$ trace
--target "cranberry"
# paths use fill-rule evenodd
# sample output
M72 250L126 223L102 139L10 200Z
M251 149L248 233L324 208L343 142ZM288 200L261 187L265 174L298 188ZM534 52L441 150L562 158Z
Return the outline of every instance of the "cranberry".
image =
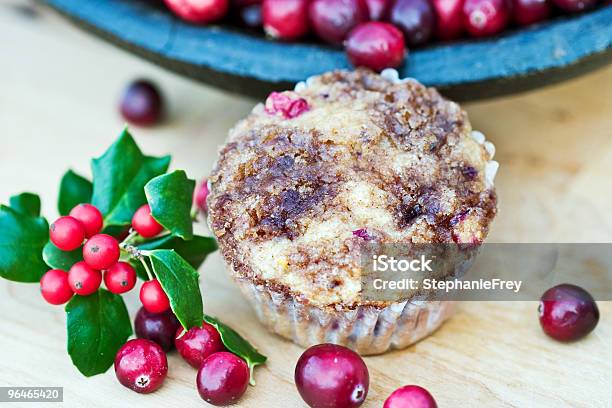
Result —
M74 293L83 296L87 296L92 294L97 291L100 286L102 280L102 276L101 272L92 268L84 261L81 261L74 264L70 269L68 273L68 280L70 287Z
M120 103L120 111L125 120L133 124L143 126L151 125L160 121L162 115L163 101L159 91L153 83L147 80L141 79L130 83L123 93Z
M551 7L548 0L513 0L513 8L514 20L520 25L529 25L547 19L549 16L551 11Z
M262 8L263 22L265 32L273 38L283 40L291 41L302 37L307 34L309 28L308 21L308 0L264 0Z
M262 8L262 4L253 4L255 5L246 6L238 10L238 18L240 23L245 26L251 28L256 29L262 27L263 23Z
M359 24L367 21L369 14L365 0L313 0L309 6L309 18L310 24L317 36L329 43L338 45L342 43L350 30Z
M434 399L426 389L416 385L408 385L400 388L395 391L388 397L384 403L383 408L437 408L437 405Z
M264 109L268 114L275 115L279 115L285 118L290 119L294 118L309 110L309 106L306 100L295 93L290 91L284 92L272 92L266 100Z
M164 228L155 220L151 214L151 209L149 205L145 204L138 209L133 216L132 221L132 226L142 237L147 238L153 237L157 235L162 232Z
M110 235L102 234L98 234L89 239L83 247L83 257L86 263L93 268L99 270L107 269L116 264L120 256L120 249L117 240Z
M154 279L144 283L141 288L140 293L140 299L146 310L152 313L162 313L169 309L170 305L169 300L166 294L163 290L158 280Z
M240 358L233 354L228 352L220 352L211 355L204 361L198 371L196 382L198 391L202 399L211 404L217 406L229 405L234 403L240 399L245 392L248 386L250 375L247 364Z
M219 20L225 16L229 8L229 0L164 0L165 3L171 11L185 21L197 24L204 24Z
M64 251L71 251L80 247L85 238L85 229L82 223L75 218L68 216L63 216L56 220L50 227L50 239L56 247Z
M417 46L422 45L428 42L432 36L435 25L435 17L433 8L428 0L397 0L391 10L390 22L402 30L405 36L407 46Z
M569 284L561 284L546 291L541 298L539 308L539 315L540 323L544 332L554 339L565 342L575 341L585 336L595 328L599 320L599 310L592 296L585 290L577 286Z
M195 204L199 211L203 212L207 212L207 198L209 194L208 183L206 179L203 179L196 189L194 197Z
M387 20L392 3L392 0L366 0L366 2L369 14L369 21L376 21Z
M572 13L579 12L592 8L597 2L597 0L552 0L555 5L564 11Z
M356 66L365 66L377 71L380 71L385 68L395 68L402 64L405 54L405 48L404 39L401 31L391 24L380 22L369 22L358 26L350 32L345 44L348 57L352 64Z
M368 392L369 382L369 375L367 367L359 355L346 347L332 344L321 344L308 348L298 360L295 371L295 383L302 398L311 408L334 407L350 408L360 406L365 400Z
M124 344L119 350L116 355L114 365L116 375L120 383L126 387L138 393L150 393L155 391L161 387L167 375L168 367L167 358L165 353L159 345L151 341L143 339L133 339Z
M48 303L55 305L60 305L69 301L73 297L73 292L68 282L68 275L65 271L54 269L46 272L42 277L40 281L40 290L43 297Z
M436 16L436 27L435 32L436 36L442 40L453 40L461 37L464 31L463 16L462 7L463 9L464 0L432 0L432 6L434 9Z
M121 294L130 291L135 285L137 276L134 268L129 263L123 262L118 262L104 273L104 279L105 285L110 292L117 294Z
M142 306L136 315L134 324L135 328L136 337L153 341L162 347L163 351L169 351L174 348L175 333L179 329L180 324L173 312L169 309L161 313L150 313Z
M212 354L225 350L224 346L219 333L212 325L204 322L202 327L195 327L188 330L184 335L180 336L183 332L183 328L179 328L176 333L175 344L178 351L185 361L197 369L206 358Z
M509 21L509 16L508 3L504 0L466 0L463 7L464 24L468 32L473 36L477 37L490 36L501 32L507 25Z
M99 233L102 229L103 225L103 217L100 211L94 206L90 204L79 204L71 210L69 215L81 222L85 230L85 236L88 238L94 235Z

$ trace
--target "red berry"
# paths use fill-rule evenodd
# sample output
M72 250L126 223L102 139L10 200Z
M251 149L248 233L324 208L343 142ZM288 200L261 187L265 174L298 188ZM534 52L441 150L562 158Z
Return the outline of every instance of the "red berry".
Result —
M195 200L194 200L199 211L203 212L207 212L207 203L206 201L209 194L208 183L205 178L198 186L195 193Z
M385 68L395 68L402 64L405 54L405 48L404 39L401 31L391 24L379 22L369 22L360 25L351 31L345 43L347 55L352 64L356 66L365 66L379 72Z
M50 227L50 238L55 246L64 251L71 251L80 247L85 238L85 229L82 223L76 219L70 216L63 216L56 220Z
M151 209L149 205L145 204L138 209L135 213L132 219L132 226L142 237L147 238L153 237L157 235L162 232L164 228L155 220L151 214Z
M70 269L68 273L68 281L71 289L77 294L83 296L87 296L92 294L97 291L100 286L102 280L102 276L101 272L92 268L85 261L81 261L74 264Z
M125 120L133 124L143 126L153 125L161 120L163 108L163 100L157 87L151 82L147 80L142 79L131 82L123 92L120 103L120 111Z
M159 345L151 341L143 339L133 339L124 344L116 354L114 365L116 375L120 383L126 387L138 393L150 393L155 391L161 387L167 375L168 367L167 358L165 353Z
M211 404L217 406L221 406L233 404L240 399L245 392L248 386L250 375L247 364L240 358L233 354L228 352L220 352L211 355L204 361L199 369L196 380L197 389L202 399Z
M162 347L163 351L169 351L174 348L175 334L181 325L173 312L169 309L161 313L150 313L142 306L136 315L134 324L136 337L153 341Z
M555 5L561 9L567 12L574 13L579 12L590 9L590 8L594 7L598 0L552 0Z
M311 27L318 37L331 44L341 44L352 29L359 24L367 21L369 14L365 0L313 0L309 6L309 19Z
M263 0L262 13L264 29L267 34L273 38L288 41L299 39L307 34L309 28L308 21L308 0Z
M178 351L186 362L198 369L204 360L212 354L226 350L218 332L212 325L204 322L202 327L196 327L189 329L183 336L179 336L184 332L181 326L176 333L175 344Z
M501 32L507 25L509 21L509 16L508 3L504 0L466 0L463 7L464 24L468 32L473 36L477 37L490 36Z
M399 28L404 33L405 41L408 46L417 46L425 44L430 40L433 34L435 26L435 17L433 8L428 0L397 0L391 10L390 22Z
M229 0L164 0L165 3L170 10L182 19L188 22L198 24L203 24L213 22L221 19L227 14L229 7Z
M169 300L166 294L163 290L158 280L154 279L144 283L141 288L140 293L140 299L145 309L151 313L162 313L170 308Z
M434 399L426 389L416 385L408 385L400 388L395 391L388 397L384 403L383 408L437 408L437 405Z
M89 239L83 247L83 257L86 263L91 267L98 270L104 270L109 268L118 262L120 255L120 250L119 245L116 239L106 234L97 234Z
M336 407L351 408L360 406L365 400L368 392L369 384L369 375L366 365L358 354L345 347L332 344L321 344L308 348L298 360L295 371L295 383L302 398L312 408L327 407Z
M73 293L68 282L68 275L65 271L54 269L46 272L42 277L40 281L40 290L43 297L48 303L55 305L60 305L69 301L72 297Z
M105 285L110 292L117 294L121 294L130 291L135 285L137 276L134 268L129 263L123 262L118 262L104 273L104 279Z
M271 115L279 115L286 119L291 119L296 117L309 110L309 106L306 100L300 97L297 93L290 91L286 91L284 92L271 92L267 99L266 99L264 108L265 112Z
M438 38L442 40L453 40L461 37L464 31L463 14L462 7L463 9L464 0L432 0L432 6L435 12L436 18L436 26L435 33Z
M561 284L546 291L541 298L539 308L539 317L540 323L544 332L554 339L565 342L574 341L580 339L590 333L596 326L599 320L599 311L596 303L591 295L583 289L577 286L569 284Z
M80 221L84 228L86 237L89 238L98 233L102 230L103 224L103 217L100 211L94 206L90 204L79 204L70 211L70 216Z
M548 0L513 0L512 6L515 21L520 25L528 25L545 20L549 17L551 11L551 7Z
M390 10L392 4L392 0L366 0L366 2L369 14L369 21L376 21L387 20Z

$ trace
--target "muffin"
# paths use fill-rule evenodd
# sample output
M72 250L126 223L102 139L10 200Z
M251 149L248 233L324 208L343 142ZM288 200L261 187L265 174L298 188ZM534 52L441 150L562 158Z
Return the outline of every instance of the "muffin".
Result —
M472 131L467 115L457 104L445 99L434 89L426 87L414 80L398 80L396 71L386 70L381 75L362 69L327 73L298 84L294 91L271 94L266 103L257 105L249 116L232 129L210 177L209 224L232 276L253 306L261 322L270 330L305 347L326 342L344 345L364 355L381 353L393 348L403 348L432 333L451 315L454 303L411 295L392 301L374 301L362 298L362 267L361 249L364 241L382 244L404 243L425 244L479 244L484 240L496 212L496 198L493 181L498 165L492 159L495 150L480 132Z

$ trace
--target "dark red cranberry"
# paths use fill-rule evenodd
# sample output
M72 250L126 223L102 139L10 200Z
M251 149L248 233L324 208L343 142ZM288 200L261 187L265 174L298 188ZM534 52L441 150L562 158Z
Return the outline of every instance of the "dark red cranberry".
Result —
M211 404L217 406L231 405L238 401L246 391L250 377L248 366L242 359L231 353L227 352L220 352L211 355L203 362L199 369L196 380L197 389L202 399Z
M151 341L143 339L135 339L129 341L118 350L115 360L114 365L116 375L120 383L126 387L138 393L150 393L156 391L163 383L166 377L168 369L167 356L159 345Z
M548 0L513 0L513 13L516 23L523 26L528 25L545 20L549 17L551 11L551 7Z
M436 27L435 31L436 37L442 40L453 40L461 37L464 31L463 12L463 8L464 0L432 0L432 6L435 12L436 18Z
M598 0L552 0L555 5L561 9L567 12L574 13L579 12L590 9L590 8L594 7Z
M255 5L260 5L262 4L262 0L231 0L231 8L238 9L249 7Z
M366 0L367 5L369 14L369 21L383 21L387 20L391 9L392 1L390 0Z
M546 291L541 298L539 308L539 317L540 323L544 332L554 339L565 342L574 341L580 339L590 333L596 326L599 320L599 311L596 303L591 295L583 289L577 286L569 284L561 284Z
M136 336L139 338L150 340L161 346L164 351L171 351L174 347L175 334L180 327L180 323L172 311L169 309L161 313L150 313L142 306L136 315L134 324Z
M350 32L345 43L346 51L349 59L354 66L364 66L376 71L380 71L386 68L395 68L402 64L405 54L405 48L404 39L401 31L391 24L380 22L368 22L358 26Z
M189 329L186 333L181 336L183 329L181 326L176 332L175 345L178 351L185 361L197 369L206 358L212 354L226 350L218 332L212 325L204 322L202 327L196 327Z
M116 264L120 256L120 249L117 240L109 235L103 234L97 234L90 238L83 247L83 257L86 263L91 267L97 270L105 270Z
M170 10L182 19L188 22L198 24L203 24L218 21L226 15L229 8L229 0L164 0L165 3Z
M207 212L207 198L209 194L208 181L204 178L199 184L196 189L194 196L194 200L197 207L199 211L204 213Z
M289 41L298 39L306 35L309 29L308 16L308 0L264 0L262 8L263 24L265 32L271 37L276 39Z
M313 0L309 6L309 19L311 27L318 37L329 43L338 45L342 43L350 31L359 24L367 21L369 16L367 5L364 0Z
M87 296L92 294L97 291L100 286L102 279L102 275L100 271L92 268L85 261L81 261L74 264L70 269L68 273L68 282L73 292L82 296Z
M84 240L86 232L82 223L75 218L68 216L63 216L56 220L50 227L50 239L57 248L64 251L71 251L80 247Z
M477 37L490 36L501 32L508 25L509 19L509 8L506 0L465 0L463 8L464 24L468 32L473 36Z
M271 92L265 102L265 106L264 108L265 112L271 115L279 115L287 119L291 119L296 117L309 110L309 106L306 100L294 92L287 91L285 92Z
M117 294L125 293L134 288L137 277L135 269L127 262L118 262L104 273L104 279L105 285L110 292Z
M130 83L123 93L120 104L120 111L125 120L133 124L143 126L152 125L160 121L162 115L163 101L158 88L152 82L142 79Z
M437 408L437 404L431 394L425 389L416 385L408 385L400 388L395 391L388 397L384 403L383 408Z
M167 311L170 307L169 299L158 280L154 279L144 283L141 287L140 294L140 300L144 307L151 313L161 313Z
M391 10L390 21L404 33L406 43L409 47L422 45L428 42L432 37L435 26L435 17L433 8L428 0L396 0Z
M60 305L69 301L73 297L73 292L68 281L68 275L65 271L54 269L46 272L42 277L40 281L40 290L43 297L47 302L53 305Z
M86 233L86 237L89 238L97 234L102 230L103 224L103 217L100 211L94 206L90 204L79 204L71 210L69 215L74 218L81 222L84 228Z
M162 232L164 228L153 218L149 204L145 204L138 209L134 214L132 220L132 226L142 237L146 238L150 238L155 236Z
M295 383L302 398L312 408L334 407L351 408L360 406L365 400L368 392L369 384L369 374L365 364L359 355L348 348L332 344L322 344L311 347L304 352L297 363L295 371Z
M260 4L253 4L255 5L246 6L241 8L237 10L238 18L240 24L249 28L257 29L263 26L262 5Z

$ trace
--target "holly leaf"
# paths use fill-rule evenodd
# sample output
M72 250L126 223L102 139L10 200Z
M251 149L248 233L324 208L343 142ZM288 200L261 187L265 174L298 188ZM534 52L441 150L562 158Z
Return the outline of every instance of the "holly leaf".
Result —
M69 213L76 205L84 203L90 203L92 198L93 186L89 180L77 174L71 170L67 171L61 179L58 201L57 205L59 213L62 215L68 215Z
M254 367L266 363L267 357L258 352L257 349L242 337L234 330L217 319L208 315L204 315L204 320L216 328L220 335L224 345L228 350L246 361L250 371L250 379L251 385L255 385L253 374Z
M193 200L193 194L195 186L195 181L187 178L186 173L181 170L156 177L147 183L145 190L147 200L151 208L151 214L163 227L175 235L184 239L189 240L193 238L193 221L191 215L191 211Z
M39 196L35 194L26 192L10 197L9 203L11 208L23 215L29 216L36 217L40 216L41 205L41 201Z
M143 154L126 128L115 143L99 158L92 160L93 186L92 204L98 208L105 217L105 226L130 224L133 214L139 207L147 202L144 190L144 186L153 178L167 171L170 161L170 156L158 157L150 157Z
M19 282L38 282L42 276L48 269L42 257L42 251L49 238L49 226L45 218L26 215L10 207L0 205L0 276L6 279Z
M83 260L82 247L68 252L58 249L50 240L43 249L42 255L45 262L50 268L67 271L76 263Z
M113 294L101 288L95 293L89 296L74 296L66 306L67 320L67 348L73 363L82 374L88 377L106 372L112 366L116 354L119 349L126 341L132 333L131 321L125 304L121 296Z
M195 269L174 250L159 249L144 254L150 258L154 272L169 300L172 309L177 318L185 329L201 326L203 319L203 308L202 299L199 286L199 274Z

